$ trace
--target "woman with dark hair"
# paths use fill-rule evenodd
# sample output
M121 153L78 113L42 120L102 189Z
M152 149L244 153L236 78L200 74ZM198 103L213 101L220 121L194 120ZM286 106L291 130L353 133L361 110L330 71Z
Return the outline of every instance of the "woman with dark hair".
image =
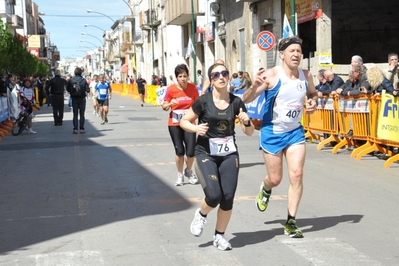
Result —
M238 181L239 165L239 156L235 140L235 120L238 116L242 130L246 135L251 136L254 131L254 127L246 111L246 107L240 98L228 92L227 88L229 79L229 72L224 64L216 63L209 68L208 74L213 90L201 96L190 108L181 121L181 127L188 132L192 132L198 134L195 150L196 161L195 165L198 178L205 194L200 206L195 212L194 218L189 229L194 236L200 236L202 233L207 214L219 205L215 230L213 245L220 250L228 250L232 249L231 245L224 235L232 213L233 203ZM198 119L198 125L192 123Z
M195 184L199 181L192 170L194 159L195 142L196 134L185 132L180 126L180 120L198 97L198 91L195 85L188 82L189 74L189 70L185 64L176 65L175 72L177 83L169 86L166 93L162 106L163 110L168 111L170 110L168 122L168 128L175 150L175 160L178 173L175 185L180 186L184 184L184 176L188 177L191 184ZM186 162L186 168L183 174L183 169L185 160Z

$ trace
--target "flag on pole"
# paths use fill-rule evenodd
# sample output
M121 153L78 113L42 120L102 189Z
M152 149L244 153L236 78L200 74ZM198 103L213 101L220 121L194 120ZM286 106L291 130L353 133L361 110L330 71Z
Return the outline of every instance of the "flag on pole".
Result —
M190 36L189 39L188 46L186 52L185 59L189 58L194 51L194 47Z
M283 38L287 38L292 36L294 35L291 27L287 17L285 13L284 17L283 28Z

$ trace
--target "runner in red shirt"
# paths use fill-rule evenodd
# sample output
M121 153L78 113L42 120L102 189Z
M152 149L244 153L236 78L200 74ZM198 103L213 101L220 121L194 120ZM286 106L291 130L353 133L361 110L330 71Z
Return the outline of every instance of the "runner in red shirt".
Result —
M178 173L175 185L180 186L184 184L184 176L188 177L191 184L195 184L199 181L192 170L194 159L196 137L196 133L185 132L180 126L180 120L198 97L198 91L195 85L188 82L189 76L189 70L185 64L180 64L175 69L175 75L177 80L177 84L174 84L168 87L162 106L163 110L170 111L168 122L169 131L175 150L175 160ZM186 154L186 168L183 175L183 169L185 160L184 157Z

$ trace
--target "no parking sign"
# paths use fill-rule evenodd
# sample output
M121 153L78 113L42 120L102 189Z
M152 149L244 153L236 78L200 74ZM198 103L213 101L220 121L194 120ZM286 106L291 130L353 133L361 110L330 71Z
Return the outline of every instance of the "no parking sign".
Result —
M256 42L259 48L264 51L268 51L272 49L273 49L274 46L276 41L275 36L269 31L263 31L258 34Z

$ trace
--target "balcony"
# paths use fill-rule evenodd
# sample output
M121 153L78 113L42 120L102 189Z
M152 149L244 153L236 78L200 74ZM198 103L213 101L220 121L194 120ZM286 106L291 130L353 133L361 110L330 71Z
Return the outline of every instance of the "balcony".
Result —
M184 5L181 0L167 0L165 7L166 17L166 21L167 25L184 25L190 23L192 20L192 14L191 1L185 1ZM194 16L201 15L205 14L205 0L194 0Z
M8 20L7 18L7 23L9 24L9 28L16 29L23 29L24 27L24 22L22 17L16 15L12 15L10 19Z
M139 20L141 29L146 30L150 30L151 28L151 26L156 27L158 27L161 23L160 19L158 17L157 13L154 9L152 10L149 9L145 11L141 11L139 15Z

